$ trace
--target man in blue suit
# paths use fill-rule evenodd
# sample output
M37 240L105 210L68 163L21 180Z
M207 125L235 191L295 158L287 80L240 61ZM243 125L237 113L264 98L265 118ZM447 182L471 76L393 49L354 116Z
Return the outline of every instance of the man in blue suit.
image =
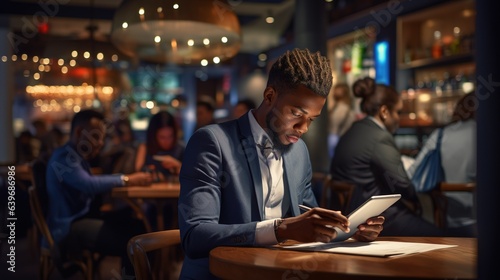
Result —
M288 239L304 242L329 242L337 235L332 226L347 232L348 220L340 212L319 208L311 188L312 171L307 147L300 138L307 130L312 121L319 116L324 105L332 84L332 76L329 61L318 53L295 49L284 54L272 66L260 106L235 120L203 127L195 132L188 143L180 175L181 190L179 200L179 225L185 257L180 279L209 279L215 277L209 273L208 258L210 250L219 246L247 246L276 244ZM380 216L372 218L358 228L354 238L363 241L372 241L379 235L385 218ZM299 210L299 203L315 208L301 215Z
M88 161L97 155L104 144L105 129L104 116L98 111L87 109L74 114L71 124L71 130L68 142L61 147L55 150L46 166L46 182L49 205L47 219L47 224L58 249L56 253L60 254L60 258L55 258L57 266L69 255L74 255L86 249L106 255L121 256L127 274L133 274L133 269L128 259L126 249L127 243L130 238L145 231L142 223L138 220L133 220L127 215L123 216L121 212L116 212L95 216L90 209L95 196L108 191L115 187L130 185L150 185L152 181L151 175L143 172L138 172L130 174L112 174L92 175ZM45 240L43 245L48 246Z

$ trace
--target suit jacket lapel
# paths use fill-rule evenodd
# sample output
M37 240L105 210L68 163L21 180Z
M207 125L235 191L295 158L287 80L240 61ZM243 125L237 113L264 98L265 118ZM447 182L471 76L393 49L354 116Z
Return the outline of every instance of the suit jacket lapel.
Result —
M250 123L246 114L237 120L238 124L241 145L246 157L253 181L254 189L260 216L261 221L264 217L263 208L263 198L262 196L263 192L262 179L258 155L255 142L253 136L251 132Z

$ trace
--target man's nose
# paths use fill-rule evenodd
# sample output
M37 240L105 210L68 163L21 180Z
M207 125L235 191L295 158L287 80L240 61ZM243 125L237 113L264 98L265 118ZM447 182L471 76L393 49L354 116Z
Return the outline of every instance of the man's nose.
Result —
M298 123L297 123L295 127L297 132L303 134L307 133L308 129L310 123L306 120L308 119L303 119Z

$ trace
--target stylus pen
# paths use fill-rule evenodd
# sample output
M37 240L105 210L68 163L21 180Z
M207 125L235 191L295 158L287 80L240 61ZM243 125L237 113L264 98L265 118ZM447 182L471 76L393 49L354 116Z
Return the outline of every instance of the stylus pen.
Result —
M309 211L312 209L310 207L303 205L299 205L299 208L305 212Z
M301 205L300 203L299 208L305 212L312 210L313 209L307 206L303 205ZM333 228L333 226L329 225L325 225L325 227L329 228Z

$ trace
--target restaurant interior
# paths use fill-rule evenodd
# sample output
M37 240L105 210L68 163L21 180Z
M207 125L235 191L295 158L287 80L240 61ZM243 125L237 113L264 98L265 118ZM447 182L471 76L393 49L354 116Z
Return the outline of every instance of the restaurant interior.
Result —
M179 127L179 140L187 143L197 127L197 101L208 100L213 107L214 122L222 122L234 118L233 111L238 101L245 100L260 104L269 68L281 54L296 47L319 51L330 59L334 84L347 84L350 88L358 78L371 77L378 83L393 86L401 96L403 107L394 140L401 154L414 159L433 131L451 122L455 105L464 95L475 91L477 95L477 148L477 178L474 184L475 203L478 225L476 279L485 279L497 273L491 263L494 252L489 243L494 242L489 219L500 214L496 201L499 181L493 163L498 152L498 130L493 121L499 114L498 93L498 51L490 41L499 34L498 3L478 0L312 0L199 0L195 1L73 0L4 0L0 12L0 83L0 164L3 168L1 189L7 188L7 166L16 165L17 175L16 209L19 216L16 230L18 271L13 275L1 264L0 279L34 279L40 276L43 256L38 239L40 234L31 211L28 190L32 182L29 163L36 157L24 154L29 145L21 143L24 136L36 137L39 122L47 131L57 129L62 144L70 134L70 122L75 113L92 108L100 110L110 122L128 120L136 143L145 142L149 119L159 111L167 111L175 117ZM321 114L303 138L308 147L313 171L313 184L320 203L332 156L328 116L336 104L331 93ZM104 258L94 270L95 279L121 279L119 258ZM127 203L137 210L142 206L123 193L104 198L110 208ZM7 234L3 235L7 211L2 210L1 260L8 253ZM426 199L424 213L434 223L437 213L432 199ZM164 228L169 227L161 216L151 227ZM359 101L355 100L353 110L357 117L362 117ZM95 173L107 172L99 163L95 163ZM156 202L161 207L175 200L169 199ZM55 270L49 279L63 277ZM169 277L175 278L179 267L175 267ZM83 279L78 273L70 279Z

